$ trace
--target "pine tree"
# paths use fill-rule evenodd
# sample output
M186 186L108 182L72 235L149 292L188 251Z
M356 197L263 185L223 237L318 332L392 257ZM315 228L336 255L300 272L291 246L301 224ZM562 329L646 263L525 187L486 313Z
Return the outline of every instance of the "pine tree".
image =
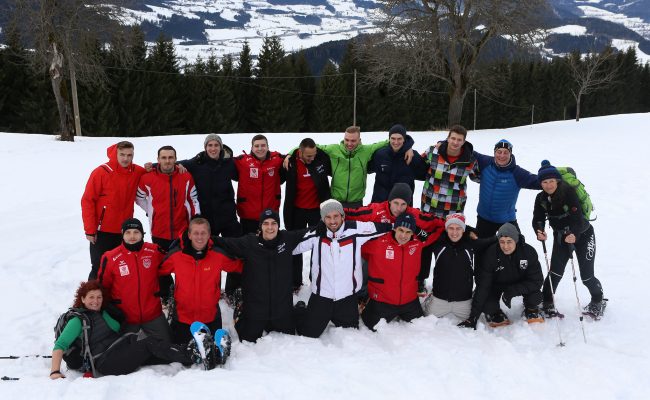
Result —
M235 94L236 101L237 117L236 132L255 132L259 130L256 124L256 112L258 101L259 88L256 81L253 78L253 65L250 46L246 40L239 55L239 61L236 70L237 82Z
M309 132L314 130L310 124L313 119L312 115L314 107L314 97L316 89L316 84L315 80L312 76L312 72L307 61L304 50L295 54L291 54L288 58L292 67L293 73L296 77L296 86L300 94L301 101L303 112L303 118L304 124L299 130L303 132Z
M325 65L322 71L322 75L317 84L316 94L314 102L315 126L317 131L332 132L340 131L350 124L351 109L346 105L348 98L345 80L340 76L338 71L334 64L328 61Z

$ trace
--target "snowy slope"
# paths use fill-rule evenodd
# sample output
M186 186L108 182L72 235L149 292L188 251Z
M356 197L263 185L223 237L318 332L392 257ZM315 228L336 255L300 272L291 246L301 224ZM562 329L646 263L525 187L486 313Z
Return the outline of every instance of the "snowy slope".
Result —
M548 157L555 166L574 166L592 196L599 218L594 224L600 246L595 269L610 300L605 318L597 323L585 322L588 344L583 344L569 266L557 292L557 305L568 317L559 324L566 347L559 348L556 322L530 326L518 318L523 308L518 298L508 312L515 325L494 330L480 323L477 331L457 329L453 319L422 318L411 324L397 323L379 326L379 332L330 328L320 340L271 334L254 344L233 343L233 355L226 368L207 372L196 369L184 369L179 365L148 367L128 376L84 380L72 371L65 380L49 381L49 360L34 358L0 361L0 376L22 377L18 382L0 382L0 399L76 399L95 398L118 399L234 398L303 399L407 399L416 396L458 399L490 398L507 399L637 399L646 398L650 351L646 287L650 274L645 250L650 178L645 151L650 143L645 127L650 126L650 113L558 122L501 130L471 132L469 138L477 150L490 154L494 142L505 137L512 141L519 164L535 172L541 160ZM0 165L3 195L0 199L0 293L2 337L0 355L50 354L53 340L52 328L58 315L69 306L77 283L86 277L89 269L87 244L82 231L79 201L90 170L105 160L105 149L115 138L79 138L76 143L57 142L51 136L0 134ZM134 138L138 164L154 158L158 146L173 144L184 159L201 150L203 136ZM525 235L543 256L530 228L534 191L521 191L518 216ZM269 134L271 149L285 152L296 145L305 134ZM413 133L418 151L446 136L441 132ZM237 152L249 147L251 134L224 136L224 141ZM474 224L478 187L471 182L467 207L468 221ZM312 135L319 143L339 142L342 133ZM386 133L363 133L364 143L385 139ZM232 328L231 311L222 303L225 327ZM583 304L589 300L585 287L577 287ZM309 290L303 289L298 298L307 299ZM144 220L143 212L136 209L136 215Z

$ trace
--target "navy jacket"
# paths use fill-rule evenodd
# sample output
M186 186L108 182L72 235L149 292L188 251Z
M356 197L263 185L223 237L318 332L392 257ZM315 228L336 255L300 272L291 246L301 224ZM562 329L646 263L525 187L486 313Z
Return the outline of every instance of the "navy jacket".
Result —
M533 174L517 165L513 154L509 164L505 166L497 166L493 157L474 152L475 157L478 163L480 182L480 192L477 213L482 218L495 223L504 223L516 220L516 204L519 192L523 188L528 189L541 190L541 186L537 181L537 175Z
M389 145L376 151L368 166L368 173L376 173L372 199L372 203L387 201L389 194L395 183L407 183L413 192L415 179L423 180L426 169L426 165L421 155L414 151L414 156L409 166L404 159L406 151L412 148L414 141L408 134L404 143L401 149L395 153Z

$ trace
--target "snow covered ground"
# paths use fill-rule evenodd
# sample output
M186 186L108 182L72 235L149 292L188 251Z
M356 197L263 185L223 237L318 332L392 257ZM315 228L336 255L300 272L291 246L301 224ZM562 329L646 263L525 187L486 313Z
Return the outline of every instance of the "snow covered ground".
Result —
M382 324L376 334L364 328L353 330L330 328L319 340L272 334L253 344L234 343L232 356L225 368L207 372L175 365L148 367L128 376L85 379L70 371L66 380L49 381L49 359L27 358L0 361L0 376L21 377L19 381L0 382L0 399L72 399L95 398L118 399L232 398L299 399L391 399L421 397L433 398L566 399L637 399L646 398L650 366L649 325L646 294L650 271L644 250L648 240L643 233L649 222L646 207L650 200L647 158L649 114L634 114L542 124L509 129L470 132L469 139L478 151L491 154L493 144L503 137L512 141L519 165L536 172L542 159L548 158L555 166L574 166L592 197L599 218L594 223L599 247L595 270L610 301L603 321L584 323L588 344L583 342L569 266L557 292L557 307L567 315L559 324L566 347L558 347L558 329L554 321L530 326L519 318L523 305L515 298L512 310L506 310L515 323L506 328L488 329L481 321L477 331L457 329L455 319L422 318L412 323ZM0 355L50 354L53 341L52 328L59 314L69 306L76 286L89 272L88 246L82 231L79 200L90 171L105 160L105 148L118 140L114 138L78 138L75 143L56 142L52 136L1 133L0 142L1 197L0 202L0 293L2 337ZM174 144L181 158L191 157L202 149L203 135L134 138L137 164L154 159L158 146ZM543 255L530 226L535 191L521 191L517 212L524 233L537 249L543 266ZM271 149L286 152L297 144L304 134L269 134ZM251 134L223 135L224 141L237 153L249 148ZM446 136L443 132L413 132L418 151ZM474 224L478 185L469 184L468 221ZM340 141L342 133L310 135L323 144ZM363 141L369 143L386 138L383 133L363 133ZM222 303L225 327L232 328L231 311ZM589 301L588 291L579 283L578 290L583 305ZM420 183L416 189L415 206L419 206ZM305 287L298 297L306 300L309 293ZM136 215L145 221L143 212L136 208Z

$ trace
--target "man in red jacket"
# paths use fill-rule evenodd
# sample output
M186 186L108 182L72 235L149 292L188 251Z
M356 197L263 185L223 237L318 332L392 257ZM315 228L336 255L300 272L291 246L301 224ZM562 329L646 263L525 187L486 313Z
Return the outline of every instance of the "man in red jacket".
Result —
M107 150L108 162L94 169L90 176L81 199L82 217L86 239L90 242L91 269L88 280L96 279L101 257L107 251L119 246L122 240L121 225L125 220L133 217L133 206L139 179L146 171L141 167L132 163L134 154L134 145L126 140L110 146Z
M264 210L268 208L279 213L281 198L281 185L285 179L285 171L282 167L284 156L277 152L269 151L267 138L263 135L255 135L252 139L251 151L234 158L237 174L236 180L238 181L237 194L237 212L240 218L243 234L256 233L260 224L259 217ZM232 299L235 289L241 287L241 275L228 273L225 289L227 295Z
M178 344L187 343L192 339L189 328L194 321L204 322L214 332L222 327L221 312L219 306L222 270L229 272L242 272L242 260L234 260L214 248L210 235L210 226L208 221L200 216L190 221L188 230L183 234L178 247L172 248L163 262L159 274L164 275L175 274L176 286L174 297L176 304L176 318L172 323L173 342Z
M176 150L171 146L163 146L158 150L157 163L157 168L142 176L137 188L136 202L147 214L149 218L152 240L165 251L169 250L171 243L187 229L190 219L196 214L201 213L194 181L189 172L180 173L176 164ZM173 282L171 276L163 276L160 280L161 298L165 304L169 301L170 286Z
M132 218L125 221L122 225L122 232L123 242L116 248L105 253L102 258L98 278L100 282L108 292L112 301L124 314L126 321L125 332L136 332L141 329L150 336L154 336L164 341L171 342L171 334L165 317L162 312L161 304L157 295L159 291L158 270L163 258L163 254L157 245L143 242L144 232L142 224L138 219Z
M407 321L423 316L423 312L418 296L418 282L417 278L420 270L420 261L422 248L435 240L432 234L423 242L414 237L414 232L417 228L415 218L409 213L402 213L396 218L393 230L364 244L362 248L362 257L368 261L368 286L369 300L361 316L364 323L369 329L374 330L375 325L383 318L388 322L397 317Z

